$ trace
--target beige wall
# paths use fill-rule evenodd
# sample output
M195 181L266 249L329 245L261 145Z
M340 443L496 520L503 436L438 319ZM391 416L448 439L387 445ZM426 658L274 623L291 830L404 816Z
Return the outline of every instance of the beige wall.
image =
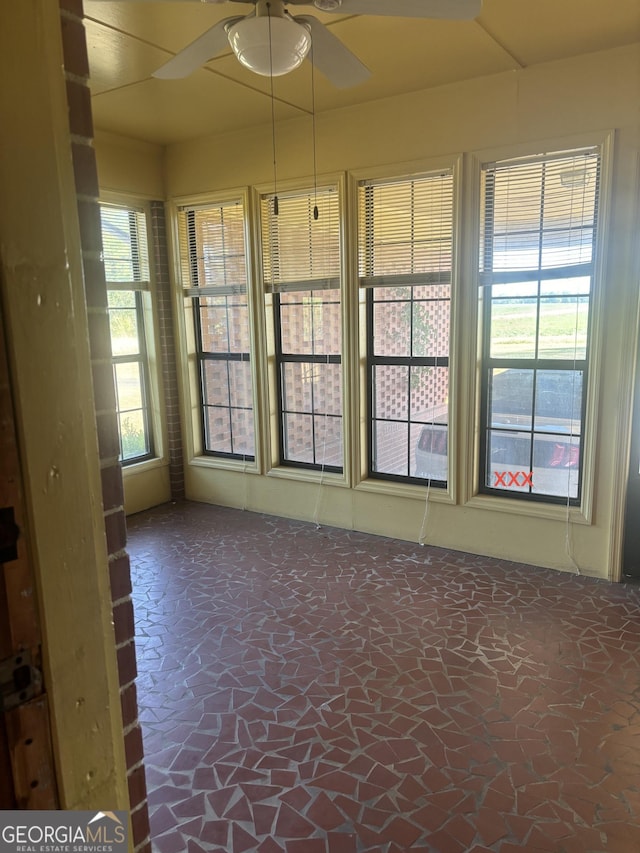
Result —
M142 199L161 200L165 197L163 170L164 149L160 146L138 140L129 139L112 133L96 130L94 142L98 167L101 192L122 193Z
M584 131L628 128L637 142L640 80L640 46L636 45L565 61L550 63L522 71L515 71L321 114L316 119L318 172L356 169L429 157L574 134ZM271 127L232 134L201 139L169 146L166 155L166 189L168 198L228 187L259 184L273 180ZM312 173L311 118L280 123L277 134L278 176L282 180Z
M623 48L331 112L317 116L317 166L320 173L364 171L385 165L472 153L481 161L485 150L510 156L518 145L540 142L540 147L579 144L583 134L604 138L615 130L611 216L607 226L602 325L599 336L604 345L602 375L594 401L598 413L594 465L593 511L586 523L573 523L569 531L575 558L583 573L617 578L628 446L633 354L636 336L638 259L634 251L640 135L640 45ZM192 498L331 523L417 541L425 513L424 489L402 496L362 483L349 488L298 481L295 477L267 476L220 469L198 461L187 468L187 495ZM430 543L573 571L566 548L567 526L563 513L512 509L505 501L473 498L469 489L458 489L455 505L431 500L426 525L426 539ZM166 151L164 180L168 199L244 186L268 185L272 179L271 128L267 127L253 131L171 145ZM311 119L298 119L277 126L278 180L308 177L312 170ZM469 363L461 372L460 393L473 394L474 352L459 341L459 365ZM460 427L461 455L473 432ZM469 258L462 275L473 274ZM475 284L464 281L469 293L475 293Z

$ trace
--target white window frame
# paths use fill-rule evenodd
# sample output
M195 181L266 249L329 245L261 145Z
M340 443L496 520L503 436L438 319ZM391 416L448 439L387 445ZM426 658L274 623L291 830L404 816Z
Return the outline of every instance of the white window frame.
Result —
M153 264L153 237L149 205L147 201L121 194L103 193L99 200L100 207L115 208L136 213L144 217L147 247L147 256L145 265L149 273L148 277L129 282L106 280L107 291L133 290L136 294L138 317L141 322L144 339L144 363L143 367L145 387L146 418L150 434L150 452L144 456L134 457L128 460L122 459L122 439L120 435L119 411L116 399L116 412L118 416L118 432L121 452L119 457L125 479L130 473L161 465L166 461L164 455L166 428L163 416L163 391L159 358L158 313ZM114 360L114 385L117 391Z
M235 363L248 363L249 375L252 379L249 316L249 286L246 273L247 266L245 213L241 199L234 199L228 202L205 205L188 205L181 208L180 215L184 218L185 238L187 257L183 258L183 267L188 268L191 277L186 292L191 297L199 383L199 404L201 412L201 437L203 454L253 463L255 459L255 411L253 407L253 389L251 393L252 453L244 453L239 451L233 423L233 412L245 407L234 406L231 397L231 383L227 381L227 405L212 406L206 399L208 386L205 377L208 364L226 365L227 371ZM192 231L193 222L198 213L221 211L221 223L226 209L240 215L243 233L243 262L245 274L243 283L233 282L226 284L210 284L205 280L199 281L199 265L192 253L199 248L192 243L196 233ZM227 329L234 306L234 300L242 296L246 301L247 335L247 351L239 352L235 350L205 350L202 323L204 306L199 303L201 299L222 297L226 300L224 305ZM229 433L230 447L224 450L207 447L209 409L219 409L225 419L229 418ZM227 280L228 269L225 254L219 272Z
M395 258L395 262L406 263L406 250L411 246L412 271L403 273L384 273L375 262L370 266L368 245L370 241L368 203L364 201L364 220L358 221L359 241L360 286L366 289L367 321L367 400L369 433L368 438L368 474L369 478L423 485L427 483L437 488L446 488L448 483L448 450L449 418L448 383L451 334L450 326L453 254L455 238L453 227L454 179L452 168L431 173L400 178L361 181L359 187L360 197L368 192L408 191L411 195L421 187L436 186L442 181L450 183L451 223L451 245L449 270L444 273L446 281L442 282L442 271L414 272L413 252L418 244L404 231L394 233L394 238L401 240L401 258ZM415 301L414 287L447 284L447 298L437 297L436 303L446 303L447 337L445 343L438 338L435 346L436 354L417 356L410 352L403 356L378 354L374 351L376 307L395 304L409 308L410 336L414 335L415 305L420 305L422 300ZM407 393L407 417L399 420L378 417L375 411L377 407L376 394L377 384L374 378L378 366L407 368L407 381L415 367L439 368L444 367L447 371L447 406L444 421L440 420L442 413L436 414L435 407L420 420L412 419L415 413L411 411L411 393ZM375 466L377 426L385 422L389 424L396 422L407 427L407 473L398 475ZM422 422L421 436L425 436L431 456L444 456L446 461L443 474L439 471L434 475L424 476L417 471L412 474L412 464L422 444L422 437L416 442L412 441L412 430ZM398 288L409 289L411 296L409 301L376 299L377 293L386 292ZM411 232L415 225L412 212L418 211L418 226L427 215L427 209L412 206ZM445 430L436 428L443 422ZM359 205L359 215L363 205L362 199ZM391 254L396 254L390 245ZM378 248L383 252L384 244Z
M383 167L355 170L349 173L349 209L355 213L349 224L351 240L350 269L354 282L354 320L357 313L358 339L354 367L358 393L351 402L355 409L354 416L358 425L357 440L353 447L355 488L363 491L424 501L427 494L430 502L455 505L458 490L459 468L458 448L460 432L461 391L465 389L459 378L457 366L467 342L460 332L461 313L461 271L464 265L464 244L461 238L461 229L464 192L462 154L451 157L429 159L387 165ZM447 481L444 487L430 489L427 480L423 483L407 482L369 477L368 472L369 437L367 359L367 306L366 289L360 285L358 262L358 230L357 213L359 185L364 181L407 180L445 171L451 172L453 179L453 216L452 223L453 245L450 292L449 391Z
M461 467L461 501L463 505L517 515L549 519L587 525L593 524L596 458L598 434L598 403L603 344L602 337L606 267L610 225L611 178L613 166L614 132L556 138L473 152L467 156L467 167L465 180L467 197L473 200L472 214L466 222L463 238L470 249L466 257L468 277L467 300L467 323L470 310L474 312L476 325L475 374L469 384L467 399L474 402L468 413L466 433L467 461ZM526 501L481 492L479 480L480 458L479 442L482 297L477 259L480 255L481 171L484 163L538 155L543 152L578 150L599 145L601 152L599 214L596 238L590 339L588 361L588 385L585 404L582 489L580 504L575 506L537 501Z
M254 188L253 201L254 246L255 250L258 288L257 299L263 313L263 371L268 380L262 384L266 393L261 411L265 440L265 463L267 472L270 477L309 482L329 483L333 486L348 488L351 483L351 452L352 421L347 405L352 396L349 372L350 359L348 355L353 334L349 326L349 315L347 277L347 207L345 173L322 174L290 181L279 181L276 193L273 184L258 185ZM279 379L276 356L274 290L264 276L263 238L261 212L262 199L277 195L313 193L315 187L335 187L338 195L338 215L340 263L339 288L341 311L341 341L340 366L342 381L342 431L343 461L342 472L328 470L324 467L291 466L281 460L280 435Z
M175 284L174 290L176 318L177 345L181 356L177 361L178 382L182 403L183 445L187 463L193 471L196 491L201 487L208 494L207 482L198 476L198 469L217 469L230 472L263 473L266 439L259 424L263 415L265 394L259 377L263 374L263 321L256 295L254 207L251 194L245 186L216 192L175 197L168 205L168 217L170 240L170 256ZM246 265L253 412L254 416L254 442L255 452L253 460L204 453L203 444L201 400L194 309L194 291L198 288L192 288L189 267L189 257L182 254L179 218L184 208L213 207L233 203L240 202L244 211L244 242Z

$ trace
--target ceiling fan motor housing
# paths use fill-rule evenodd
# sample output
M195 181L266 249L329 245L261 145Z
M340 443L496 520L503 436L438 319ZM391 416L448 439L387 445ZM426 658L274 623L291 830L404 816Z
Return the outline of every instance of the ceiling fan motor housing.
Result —
M285 10L283 0L260 0L256 5L256 16L249 16L234 23L227 29L228 40L238 60L253 72L263 76L283 76L301 65L307 55L311 46L311 36L307 28L290 17Z

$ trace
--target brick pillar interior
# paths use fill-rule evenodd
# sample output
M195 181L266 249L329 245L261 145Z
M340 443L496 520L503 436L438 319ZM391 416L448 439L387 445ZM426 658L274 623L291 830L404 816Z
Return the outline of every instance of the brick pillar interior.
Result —
M118 660L134 849L142 853L151 853L141 728L139 724L135 679L137 674L135 653L129 558L125 550L126 532L121 468L118 460L119 450L104 267L101 259L102 243L98 199L99 193L95 155L92 145L93 128L88 83L89 69L84 26L82 0L59 0L74 171L79 215L92 364L96 416L101 467L103 508L110 567L113 610Z
M172 305L164 203L160 201L153 201L150 206L151 218L151 245L152 249L158 312L159 336L161 343L161 358L165 402L165 419L167 434L171 499L177 501L184 499L185 493L182 440L174 337L172 317Z

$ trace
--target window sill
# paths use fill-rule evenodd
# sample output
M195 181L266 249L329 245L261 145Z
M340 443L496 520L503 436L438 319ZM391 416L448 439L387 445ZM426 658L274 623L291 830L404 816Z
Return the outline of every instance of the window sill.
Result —
M464 503L464 506L479 509L529 517L534 517L563 522L567 521L567 506L560 504L551 504L527 500L518 500L482 494L476 494ZM570 507L568 516L571 523L591 526L591 521L580 507Z
M348 488L349 484L345 475L332 472L324 472L314 469L308 469L293 467L279 466L273 468L267 472L267 476L274 478L294 481L309 482L316 484L329 485L341 488Z
M154 458L145 459L138 462L133 462L129 464L121 464L123 479L133 475L157 468L166 467L168 464L168 460L163 457L152 457Z
M189 463L190 466L206 468L212 468L241 473L248 473L255 474L260 473L255 459L251 461L247 461L235 459L230 459L206 455L201 455L191 459Z
M370 478L362 481L356 486L356 490L424 501L427 495L427 485L422 486L411 484L406 484ZM430 501L453 505L455 502L448 488L443 488L432 486L428 492Z

